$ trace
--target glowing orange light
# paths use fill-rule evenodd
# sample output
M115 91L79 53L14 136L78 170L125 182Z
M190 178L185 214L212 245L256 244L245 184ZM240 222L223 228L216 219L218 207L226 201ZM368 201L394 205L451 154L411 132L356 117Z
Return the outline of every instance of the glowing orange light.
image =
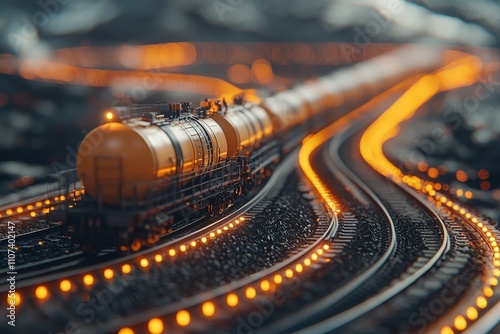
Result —
M467 328L467 324L466 320L463 316L459 315L454 319L454 326L459 330L464 330Z
M227 305L231 307L234 307L238 305L238 296L236 294L232 293L231 293L227 295L226 300Z
M481 296L480 296L479 297L478 296L476 300L476 304L479 308L483 309L486 308L488 303L487 302L485 298Z
M72 285L70 281L68 280L64 280L60 282L60 290L64 292L67 292L71 290Z
M47 298L48 296L48 291L46 287L44 286L40 286L36 288L35 293L36 298L42 300Z
M458 170L456 173L456 177L458 181L462 182L466 182L468 179L468 175L462 170Z
M478 176L481 180L485 180L488 179L489 175L489 172L488 171L484 169L480 169L478 172Z
M94 282L94 277L92 275L88 274L84 276L83 279L84 284L88 286L92 285Z
M420 161L417 165L418 170L421 172L426 172L428 168L427 162L426 164L424 161Z
M474 307L471 306L467 308L466 313L467 317L471 320L476 320L478 316L478 312L477 311Z
M114 276L114 272L113 270L108 268L104 270L104 277L109 280L110 278L111 280Z
M433 167L432 167L428 169L427 173L429 177L433 178L437 178L439 176L439 172L437 168Z
M208 301L202 304L202 314L206 317L212 317L215 313L215 306L212 302Z
M130 265L128 264L123 264L121 270L122 268L122 273L127 274L129 274L130 273L132 269Z
M119 334L134 334L134 331L131 329L127 327L120 329L118 333Z
M179 326L184 327L189 325L191 320L189 312L185 310L181 310L177 312L176 317L176 321Z
M9 293L7 296L7 306L14 305L18 308L21 304L21 295L17 292L13 292L15 293Z
M481 190L486 191L490 190L491 186L490 182L486 181L482 181L480 184L480 186Z
M245 84L249 82L250 78L250 69L247 65L239 64L233 64L228 68L227 73L229 80L237 84Z
M246 291L245 292L246 297L249 299L254 299L256 296L256 290L252 287L247 287Z
M489 280L490 285L494 287L495 285L496 287L498 283L498 279L493 277Z
M267 84L271 82L274 78L274 74L272 68L268 60L262 59L258 59L253 62L251 68L252 74L256 81L261 84Z
M446 326L442 328L440 332L440 334L454 334L453 328L452 330L449 326Z
M148 323L148 329L151 334L159 334L163 333L164 327L163 322L161 319L157 318L152 318Z
M148 267L149 263L150 262L146 259L144 258L140 260L140 266L144 268Z

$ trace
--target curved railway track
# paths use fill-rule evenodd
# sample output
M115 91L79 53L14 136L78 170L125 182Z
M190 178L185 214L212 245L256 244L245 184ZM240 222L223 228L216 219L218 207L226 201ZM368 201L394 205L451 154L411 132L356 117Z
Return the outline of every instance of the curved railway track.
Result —
M193 231L193 227L198 227L202 219L198 219L162 237L164 242L149 248L124 256L106 253L101 256L102 260L95 264L80 252L75 253L68 256L64 256L49 260L24 266L18 266L18 270L24 273L17 275L17 287L24 287L73 276L96 272L105 267L123 264L138 258L154 255L163 252L164 257L169 257L169 251L173 249L178 253L182 252L180 249L182 245L189 249L193 242L200 243L203 236L211 240L210 234L219 235L217 231L239 218L243 216L250 218L256 215L277 195L284 184L283 175L290 173L290 169L293 164L289 157L269 180L263 188L249 201L237 209L229 211L225 216L215 221ZM33 237L37 238L45 234L46 231L34 232ZM55 274L49 269L54 265ZM0 287L0 292L4 292L5 288Z
M343 244L342 235L350 235L349 242L353 243L356 239L355 234L367 226L355 228L363 219L363 214L355 208L365 206L366 215L374 215L372 210L378 211L379 220L378 224L387 226L387 233L381 234L387 241L371 240L382 248L374 259L369 247L365 253L347 254L336 254L343 261L352 262L348 255L365 258L372 258L371 263L364 268L360 268L351 280L341 283L332 278L331 284L336 288L309 305L262 330L264 333L296 331L307 322L311 325L325 317L329 318L329 330L319 327L305 328L304 332L311 330L321 332L338 328L370 311L405 288L427 272L449 249L449 237L443 222L436 213L418 199L411 200L419 202L421 214L413 214L408 218L414 221L427 220L428 224L422 224L421 231L412 231L418 233L428 229L432 232L422 241L424 249L419 244L419 239L413 240L414 244L407 244L405 234L410 232L403 224L408 225L412 222L404 222L401 218L407 215L408 209L414 209L413 202L407 203L400 199L402 194L393 192L393 187L365 167L360 166L360 162L346 161L339 154L340 147L344 145L346 140L357 132L356 127L351 127L349 133L345 132L336 136L330 145L323 146L316 155L318 171L325 162L329 170L317 172L325 181L332 175L343 184L348 187L350 192L356 195L357 202L350 207L343 207L343 216L340 220L339 234L332 240L333 246L337 243ZM384 282L391 282L391 287L384 291ZM347 153L352 152L352 147L344 149ZM408 263L408 257L415 260ZM398 277L405 275L398 283ZM373 235L374 239L380 235ZM402 250L409 251L402 254ZM413 250L414 254L407 254ZM337 191L333 187L332 192ZM353 263L352 266L360 265ZM426 219L421 218L425 215Z
M160 244L147 248L124 257L113 249L107 249L94 258L90 258L80 251L21 265L16 266L19 273L17 277L18 288L37 283L41 284L46 280L52 280L71 275L78 275L89 271L98 270L100 267L114 265L121 262L126 262L139 257L164 250L178 249L182 244L189 245L194 241L200 241L205 235L208 239L211 233L217 234L217 230L243 215L250 218L258 214L270 202L264 198L274 198L283 186L283 182L279 182L282 171L286 173L290 171L282 168L277 170L277 176L272 178L262 187L253 191L242 199L246 199L253 195L246 203L241 205L236 204L226 210L223 217L212 222L207 222L205 218L199 218L181 225L173 231L162 236ZM36 241L57 237L60 232L68 232L68 226L57 224L56 226L18 235L16 239L17 246L23 242ZM0 272L6 275L9 270L5 269ZM0 286L0 292L2 292L2 285L7 286L5 281ZM291 165L289 158L287 164Z
M476 217L471 219L471 214L439 194L437 207L433 205L434 198L427 198L413 188L422 189L415 181L395 182L389 181L370 168L359 153L359 138L351 138L367 121L362 121L334 138L329 151L324 150L323 155L330 172L317 171L321 179L328 180L333 173L356 199L356 206L370 206L370 201L386 212L386 220L393 223L397 232L395 252L389 262L384 262L384 257L352 281L324 296L319 295L319 299L297 312L292 312L275 323L263 328L263 333L297 331L301 333L321 333L341 331L352 332L421 332L425 331L447 333L455 332L447 324L452 323L456 331L465 330L469 321L473 323L488 305L485 297L492 297L497 278L486 279L486 287L481 292L474 306L468 306L485 283L484 274L491 270L488 258L493 255L490 249L496 246L494 234ZM489 314L490 320L474 328L491 328L496 324ZM359 223L355 216L348 209L343 218ZM344 222L341 218L338 237L342 236ZM371 139L363 145L383 145ZM373 159L369 164L377 164L378 159ZM348 222L348 229L353 230L352 223ZM453 211L459 211L463 217L456 215ZM337 197L343 192L336 189ZM494 275L498 276L498 270L493 270ZM354 321L362 316L363 321ZM462 218L469 218L472 224ZM366 257L374 255L367 252ZM335 285L334 275L331 283ZM328 191L335 192L333 187ZM406 239L406 243L398 241ZM342 211L346 212L345 204Z
M352 154L359 145L358 140L348 139L358 131L354 127L337 136L331 143L329 155L329 168L335 172L332 164L336 165L337 169L365 194L372 199L374 195L383 199L382 208L386 208L392 213L393 221L423 225L415 211L425 211L428 216L428 221L436 224L444 237L437 241L435 233L428 225L416 230L427 246L413 255L414 261L408 266L394 270L384 270L383 265L403 264L402 259L393 258L388 262L381 262L376 274L369 270L360 275L353 281L310 307L308 317L313 317L326 312L325 319L300 329L298 333L324 333L340 330L351 332L407 331L411 332L427 330L435 331L439 329L439 322L433 324L445 311L444 307L452 309L453 305L450 298L455 302L463 298L467 299L469 286L477 285L485 268L481 265L483 254L476 249L470 249L469 243L481 244L480 238L451 217L450 213L442 209L433 208L422 196L403 184L396 184L396 188L392 188L384 179L365 168L361 168L363 162L360 157L353 159ZM331 313L336 301L346 303L346 297L361 292L364 297L370 296L367 286L372 285L381 289L365 300L357 303L351 303L352 307L336 313ZM420 207L404 204L404 197L409 198ZM432 315L428 318L417 310L433 310ZM399 238L408 238L408 231L400 230ZM412 257L411 251L398 256ZM370 193L370 188L375 189L378 196ZM452 297L448 296L450 289L454 289ZM364 322L354 322L362 316ZM409 217L413 218L413 222L405 221ZM395 248L403 248L403 244Z
M175 264L184 262L184 256L210 242L217 249L219 237L231 238L231 231L238 231L237 225L244 224L260 214L263 210L276 202L276 198L286 184L295 165L296 154L291 154L277 169L268 182L256 196L242 207L220 220L201 229L177 238L171 241L131 255L84 268L61 270L48 276L28 278L17 283L23 299L24 307L33 307L41 302L40 317L47 324L47 319L52 319L54 325L61 324L50 310L54 305L51 299L67 298L91 289L98 293L112 282L126 282L131 271L144 272L145 278L151 279L147 275L167 261L175 268ZM198 308L202 302L212 299L223 298L228 294L239 294L234 290L248 289L249 285L255 284L264 277L272 275L275 283L276 272L281 271L282 281L289 275L290 266L310 256L301 271L318 259L319 254L312 252L327 253L321 241L330 237L334 229L333 223L322 211L320 207L316 207L315 211L319 219L314 233L305 240L304 245L293 250L286 259L281 260L266 269L261 270L246 277L221 286L217 285L213 288L189 296L189 290L186 298L172 301L161 307L163 314L168 318L168 314ZM106 332L118 330L117 326L124 323L121 317L114 318L110 315L101 321L98 328L79 322L82 332ZM126 324L140 328L139 332L143 331L145 325L141 322L145 321L161 309L137 311L127 317ZM78 318L78 307L75 315L71 315L64 311L68 323ZM40 288L47 294L40 298Z

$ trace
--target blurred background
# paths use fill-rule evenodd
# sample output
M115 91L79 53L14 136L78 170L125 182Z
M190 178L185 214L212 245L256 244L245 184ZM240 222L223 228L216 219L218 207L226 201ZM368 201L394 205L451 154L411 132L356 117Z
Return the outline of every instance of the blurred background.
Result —
M497 61L500 31L500 4L490 0L425 1L379 0L310 1L296 0L154 0L132 1L108 0L52 0L28 1L3 0L0 6L0 196L6 198L32 184L43 181L47 174L74 167L78 145L84 136L102 121L106 110L113 105L167 101L190 101L196 104L205 97L217 97L224 92L252 88L262 96L353 63L367 59L409 43L452 46L480 55L492 67L499 66ZM475 86L450 93L433 103L434 110L428 110L413 121L411 129L391 145L392 157L411 160L408 152L421 152L428 166L412 166L417 170L432 177L431 165L451 184L459 182L472 190L478 208L499 220L500 182L500 113L500 75L494 71L491 77L484 78L479 98ZM432 139L434 129L442 129L448 138L430 154L414 140Z

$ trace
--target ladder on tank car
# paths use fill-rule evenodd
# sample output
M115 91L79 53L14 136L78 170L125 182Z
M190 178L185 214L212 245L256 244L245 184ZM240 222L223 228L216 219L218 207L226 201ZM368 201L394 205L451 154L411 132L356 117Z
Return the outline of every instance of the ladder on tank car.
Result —
M102 193L104 188L108 194L113 194L114 190L116 193L116 198L118 199L118 203L122 204L122 184L123 180L122 159L121 157L105 156L94 157L94 169L96 192L96 196L100 203L102 200Z

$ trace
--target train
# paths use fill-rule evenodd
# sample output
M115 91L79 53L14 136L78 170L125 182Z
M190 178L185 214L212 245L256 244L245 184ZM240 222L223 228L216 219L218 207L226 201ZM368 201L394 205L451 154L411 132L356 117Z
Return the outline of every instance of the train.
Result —
M89 132L80 144L77 159L77 172L85 191L84 198L67 211L66 219L74 228L74 233L84 252L94 254L105 248L116 247L123 251L136 251L145 245L155 244L164 235L200 216L212 217L223 214L237 199L265 181L284 157L300 145L306 136L317 131L345 113L407 78L420 73L432 71L444 63L444 52L434 49L419 47L407 47L348 67L342 68L326 76L306 81L288 90L271 94L257 103L246 102L243 95L236 96L229 104L224 100L203 100L198 107L186 102L130 105L111 108L106 114L106 122Z

